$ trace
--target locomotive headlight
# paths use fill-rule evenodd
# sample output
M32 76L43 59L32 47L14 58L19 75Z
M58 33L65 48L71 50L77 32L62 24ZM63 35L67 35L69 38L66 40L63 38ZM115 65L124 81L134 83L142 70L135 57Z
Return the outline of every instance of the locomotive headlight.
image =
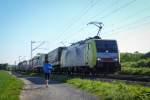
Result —
M101 61L101 58L97 58L98 61Z
M115 58L112 60L117 61L118 61L118 58Z

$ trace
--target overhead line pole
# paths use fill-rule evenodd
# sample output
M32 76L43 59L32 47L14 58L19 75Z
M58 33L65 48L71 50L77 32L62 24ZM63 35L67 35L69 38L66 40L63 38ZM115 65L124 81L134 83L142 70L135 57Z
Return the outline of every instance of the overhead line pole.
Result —
M32 60L33 55L33 51L34 51L40 47L46 42L44 41L41 42L43 43L40 43L37 47L33 48L33 43L36 43L36 41L31 41L31 66L33 69L33 58Z
M32 56L32 45L33 41L31 41L31 67L33 67Z

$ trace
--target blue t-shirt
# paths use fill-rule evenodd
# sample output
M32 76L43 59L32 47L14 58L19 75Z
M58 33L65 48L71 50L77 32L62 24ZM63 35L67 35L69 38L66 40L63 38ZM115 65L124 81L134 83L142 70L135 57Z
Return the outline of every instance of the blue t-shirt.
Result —
M50 73L52 69L52 65L50 64L44 64L43 69L44 73Z

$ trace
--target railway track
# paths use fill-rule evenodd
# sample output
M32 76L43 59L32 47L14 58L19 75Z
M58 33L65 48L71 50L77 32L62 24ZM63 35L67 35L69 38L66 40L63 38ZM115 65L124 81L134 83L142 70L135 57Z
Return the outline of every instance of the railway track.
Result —
M97 80L102 81L109 82L118 81L122 81L126 83L133 84L137 84L150 87L150 76L138 75L128 75L114 74L106 74L92 75L83 75L79 74L81 75L77 74L72 74L71 77L79 77L83 79Z
M95 77L100 78L112 79L125 80L132 81L145 82L150 82L150 76L138 75L128 75L114 74L107 74L105 75L98 75Z
M100 78L109 79L114 79L118 80L116 79L121 80L133 81L144 82L150 82L150 76L138 75L130 75L116 74L101 74L93 75L85 74L87 75L83 74L85 75L81 74L69 74L69 76L75 76L85 78L96 79Z
M96 75L96 77L90 77L90 79L92 79L106 82L121 81L122 81L129 84L136 85L138 84L141 85L148 87L150 87L150 76L136 75L121 75L117 74L119 75L112 74L108 74L106 75L102 74L100 75Z
M94 80L98 80L108 82L118 81L122 81L126 83L132 84L136 84L137 86L137 84L145 86L150 87L150 76L135 75L103 75L105 76L101 76L94 78Z

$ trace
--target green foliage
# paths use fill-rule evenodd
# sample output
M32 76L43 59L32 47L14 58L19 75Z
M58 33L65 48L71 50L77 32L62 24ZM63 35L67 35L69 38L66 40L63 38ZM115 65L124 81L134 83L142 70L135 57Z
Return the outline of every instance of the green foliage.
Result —
M137 63L135 65L135 67L149 67L150 69L150 59L144 59L137 61Z
M119 73L124 74L130 74L145 75L150 75L150 52L144 54L136 52L137 53L121 53L121 59L122 71Z
M150 58L150 52L146 53L140 58L147 59L145 58Z
M135 52L133 53L120 53L120 56L121 62L134 62L138 61L142 59L150 59L150 52L146 53L143 53Z
M134 62L123 62L122 65L124 67L135 67L140 68L145 67L150 68L150 59L141 59L141 60Z
M4 64L0 64L0 70L7 70L8 64L6 63Z
M99 81L86 80L84 79L75 78L73 79L66 80L68 81L66 82L78 88L86 90L100 97L101 100L150 100L150 88L143 87L138 85L128 85L122 82L115 81L112 83L103 82Z
M20 91L21 91L23 84L24 83L20 80L10 75L6 72L4 71L0 71L0 100L19 100Z
M133 75L150 75L150 68L141 68L127 67L122 67L122 69L120 73L121 74L125 74L130 75L128 74Z
M122 65L124 67L134 67L141 68L145 67L150 68L150 59L141 59L141 60L134 62L123 62Z
M145 54L139 53L121 53L120 56L121 62L129 62L136 61L140 60L143 56Z
M150 75L150 69L147 68L150 68L150 52L144 54L136 52L134 53L121 53L120 57L121 59L121 63L122 67L123 67L121 72L119 73L126 74L135 74L146 75Z

